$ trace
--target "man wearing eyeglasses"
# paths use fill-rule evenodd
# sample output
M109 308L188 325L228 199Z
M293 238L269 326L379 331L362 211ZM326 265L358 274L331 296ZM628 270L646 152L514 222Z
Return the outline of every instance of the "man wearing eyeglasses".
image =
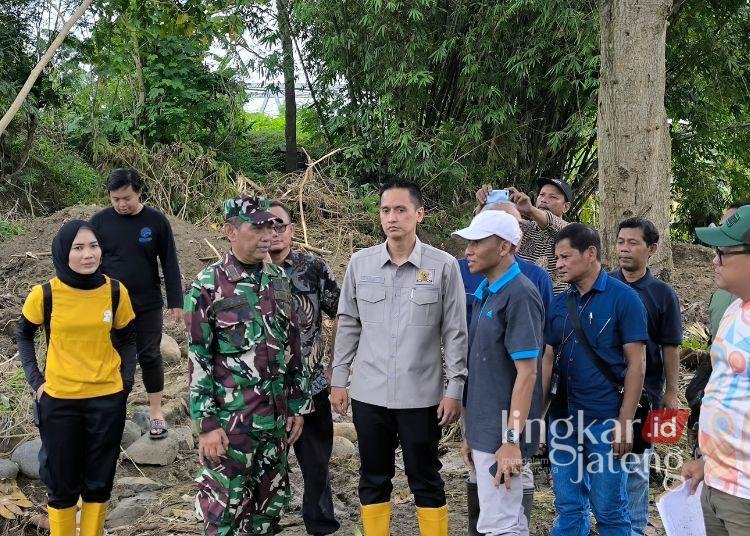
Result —
M331 373L330 359L325 359L322 332L322 312L335 320L339 299L340 289L329 266L321 257L291 249L295 228L288 208L278 201L272 201L269 210L279 220L274 223L269 251L272 262L283 268L289 278L300 331L302 356L310 372L314 408L313 412L304 416L304 428L300 438L293 446L304 479L303 518L308 534L325 535L335 533L340 526L334 514L329 472L329 464L333 441L333 423L328 391ZM334 322L332 334L337 330Z
M750 408L750 287L750 206L742 206L719 227L696 228L696 234L701 241L715 248L716 254L713 261L717 286L738 297L725 312L711 348L713 371L706 387L701 407L699 440L703 458L688 462L683 466L682 476L691 479L690 492L694 493L699 483L704 482L701 498L706 533L715 536L738 536L746 534L750 521Z

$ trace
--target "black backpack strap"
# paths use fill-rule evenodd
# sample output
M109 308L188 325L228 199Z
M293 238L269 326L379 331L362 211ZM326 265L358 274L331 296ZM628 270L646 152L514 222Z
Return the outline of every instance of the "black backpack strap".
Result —
M116 315L119 304L120 298L120 283L118 280L110 278L111 295L112 311L112 316L111 329L113 329L115 322Z
M52 292L50 282L42 283L43 299L43 327L45 332L47 349L49 348L50 334L52 303Z
M620 393L623 388L623 382L616 377L609 366L592 347L581 325L580 315L578 313L573 293L569 291L567 297L567 311L579 342L580 342L589 357L600 372Z

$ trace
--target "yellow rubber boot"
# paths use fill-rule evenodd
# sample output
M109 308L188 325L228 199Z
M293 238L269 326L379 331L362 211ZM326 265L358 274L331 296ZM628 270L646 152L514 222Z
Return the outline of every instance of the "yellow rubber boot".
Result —
M81 510L80 529L79 536L102 536L104 527L107 508L107 503L95 503L83 502Z
M364 532L364 536L390 536L390 523L392 507L392 503L388 502L360 506L363 528Z
M76 521L77 507L73 506L69 508L59 509L48 506L48 513L51 536L76 536Z
M417 512L419 527L421 536L448 536L448 509L446 504L444 506L436 508L417 507Z

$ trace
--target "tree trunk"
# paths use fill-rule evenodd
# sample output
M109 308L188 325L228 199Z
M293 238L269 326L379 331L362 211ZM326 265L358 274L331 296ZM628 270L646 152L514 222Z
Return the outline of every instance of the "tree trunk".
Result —
M285 108L285 166L287 172L297 171L298 166L296 132L296 118L295 71L293 45L290 24L290 17L286 0L276 0L278 16L279 32L281 38L284 80Z
M82 16L92 3L92 0L84 0L71 17L64 25L36 66L32 70L23 86L15 99L0 121L0 137L2 135L9 124L22 105L39 76L42 72L64 40L78 19Z
M647 218L654 222L660 234L659 250L652 260L652 271L668 281L673 266L669 234L671 166L671 144L664 102L665 84L665 50L667 19L673 0L602 0L600 13L601 23L601 61L598 124L598 159L601 214L600 226L604 263L613 268L617 266L616 249L617 226L621 220L634 216Z

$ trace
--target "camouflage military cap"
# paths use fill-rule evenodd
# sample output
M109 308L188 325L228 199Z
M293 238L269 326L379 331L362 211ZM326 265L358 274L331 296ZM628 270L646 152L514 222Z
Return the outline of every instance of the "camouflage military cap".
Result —
M258 225L271 221L280 221L280 218L268 211L270 201L264 197L243 195L224 201L224 207L225 221L231 218L236 217L253 224Z

